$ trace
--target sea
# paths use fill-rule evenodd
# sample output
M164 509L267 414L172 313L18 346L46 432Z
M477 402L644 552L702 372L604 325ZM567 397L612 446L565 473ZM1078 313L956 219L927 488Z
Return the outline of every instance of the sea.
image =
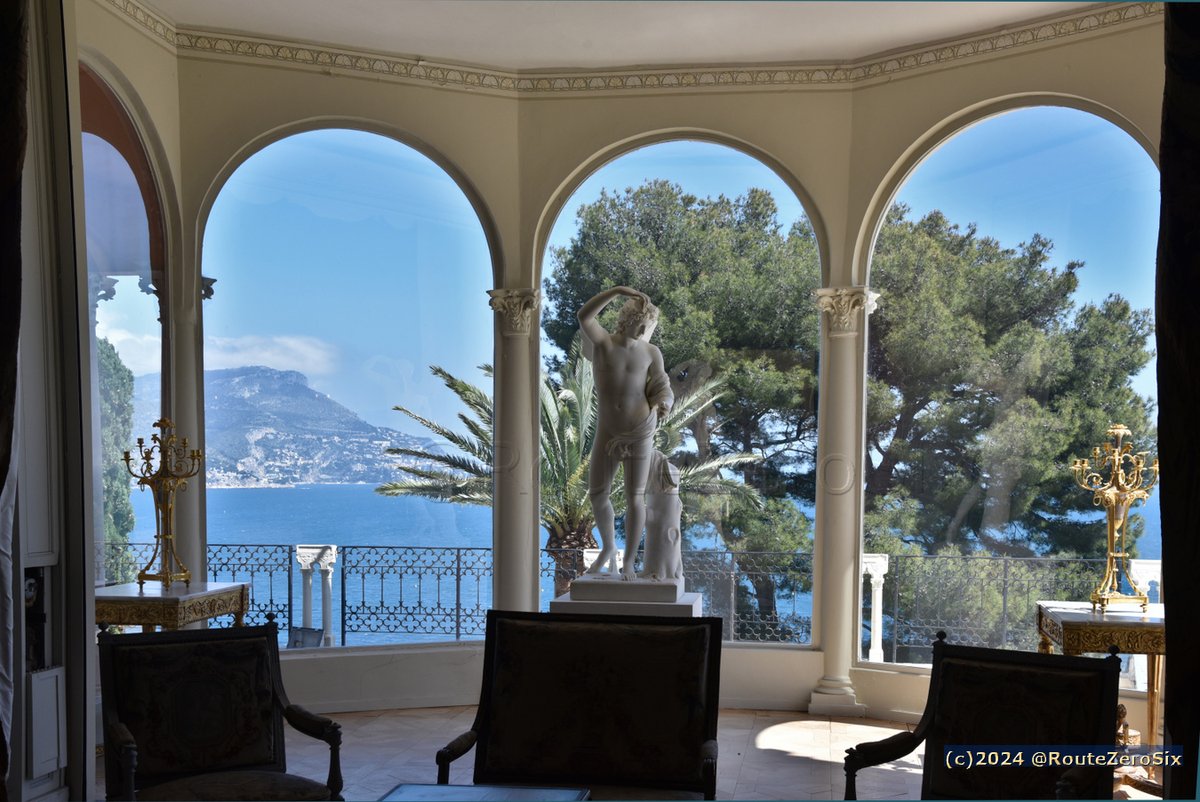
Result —
M492 512L489 507L449 504L416 497L385 497L374 492L374 484L331 484L282 487L209 488L206 492L208 542L216 544L287 544L444 547L491 547ZM136 543L154 539L153 501L150 494L136 491L132 492L136 525L129 538Z
M312 544L441 547L492 547L492 513L490 508L443 503L417 497L386 497L375 493L373 484L335 484L331 485L301 485L289 487L211 488L207 490L208 541L223 544ZM1144 507L1137 507L1132 514L1145 517L1145 532L1136 545L1141 559L1161 559L1161 530L1158 497L1153 495ZM153 497L135 490L131 496L137 523L130 537L135 543L154 540ZM540 545L544 546L547 533L543 530ZM1099 536L1103 538L1103 525L1098 523ZM716 543L705 543L706 548L716 548Z

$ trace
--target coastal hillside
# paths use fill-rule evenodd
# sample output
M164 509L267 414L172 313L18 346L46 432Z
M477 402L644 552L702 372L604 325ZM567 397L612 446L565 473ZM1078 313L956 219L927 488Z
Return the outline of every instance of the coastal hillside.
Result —
M387 447L435 448L430 440L371 425L341 404L308 386L305 374L255 366L205 372L206 449L205 468L208 487L285 486L314 483L378 483L398 478L397 464L416 464L417 460L385 454ZM153 420L158 397L159 375L149 374L135 379L135 420Z

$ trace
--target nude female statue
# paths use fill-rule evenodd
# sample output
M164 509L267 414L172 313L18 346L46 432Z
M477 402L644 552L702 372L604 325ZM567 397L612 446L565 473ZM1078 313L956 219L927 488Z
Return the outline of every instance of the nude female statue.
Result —
M645 521L645 493L651 463L652 441L659 416L669 412L674 400L660 350L648 341L657 323L658 311L646 294L621 285L598 293L577 312L584 339L583 353L593 361L598 411L596 431L590 461L589 494L601 541L601 553L587 572L598 573L616 553L614 511L611 502L612 483L618 466L624 465L626 505L625 529L626 545L621 573L624 580L636 578L635 561ZM599 324L597 317L610 302L623 295L629 299L620 310L616 327L611 334Z

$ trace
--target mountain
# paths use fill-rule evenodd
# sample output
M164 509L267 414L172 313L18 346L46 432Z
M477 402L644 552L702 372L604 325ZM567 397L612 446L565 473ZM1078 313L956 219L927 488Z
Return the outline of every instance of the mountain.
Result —
M400 463L418 465L421 461L385 454L387 447L437 449L433 441L386 428L375 427L329 397L309 387L307 377L299 372L255 366L205 372L205 404L206 426L205 471L208 487L272 486L311 483L377 483L398 479ZM135 421L154 420L159 396L159 374L149 374L135 379ZM146 436L150 433L134 432L135 436Z

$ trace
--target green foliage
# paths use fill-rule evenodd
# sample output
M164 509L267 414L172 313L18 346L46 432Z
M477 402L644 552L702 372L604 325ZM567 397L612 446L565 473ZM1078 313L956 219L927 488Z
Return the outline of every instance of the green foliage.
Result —
M124 364L114 346L105 338L97 338L103 507L104 551L104 577L109 582L132 582L137 570L123 557L135 520L130 498L131 479L122 460L123 453L129 448L132 438L133 397L134 375Z
M1075 487L1066 465L1105 439L1104 430L1112 421L1128 424L1144 447L1155 439L1148 403L1133 391L1129 380L1150 360L1151 311L1136 311L1118 295L1077 308L1071 299L1082 264L1050 265L1051 242L1036 234L1016 249L1005 249L970 226L964 231L936 211L915 222L908 220L906 206L892 208L878 236L872 272L872 287L882 294L879 310L872 316L869 346L867 508L868 538L891 551L903 540L930 554L946 545L1017 556L1073 551L1090 557L1104 552L1103 537L1077 514L1091 509L1091 496Z
M596 402L591 363L581 357L576 341L557 377L543 372L539 389L540 435L540 520L548 533L547 550L595 548L594 521L587 489L587 472L595 429ZM398 466L407 478L376 487L376 492L388 496L414 495L449 502L490 506L492 502L493 401L484 391L435 366L430 368L469 408L457 417L467 432L459 432L425 418L401 406L394 407L455 447L450 453L422 449L390 448L387 453L412 457L423 463ZM745 485L722 478L719 471L753 461L753 455L735 454L691 462L681 470L680 493L686 504L700 496L728 495L751 504L755 496ZM681 429L713 405L721 390L718 382L708 382L677 399L674 410L658 422L654 445L668 453L682 442ZM618 489L611 500L618 515L624 510L624 497ZM491 366L481 366L482 372L491 377Z
M892 560L887 576L889 589L882 598L884 618L895 628L899 662L929 662L930 644L939 628L949 632L955 642L1031 651L1037 648L1037 632L1029 623L1036 619L1036 603L1041 600L1084 600L1103 574L1103 561L1084 562L1067 553L1055 559L1035 558L1002 558L965 555L955 546L944 546L934 555L900 557Z
M568 247L551 253L552 270L545 287L549 303L543 319L544 332L555 345L566 351L577 329L576 311L598 291L625 283L649 294L662 312L655 338L670 373L689 382L713 375L723 381L725 390L708 414L697 417L690 428L698 458L737 453L756 453L762 460L742 467L743 480L765 495L812 497L816 434L816 361L819 327L811 292L818 286L820 267L814 234L804 220L783 233L775 223L776 205L767 191L755 189L738 198L697 198L667 181L654 181L620 193L603 192L597 201L579 209L579 231Z

